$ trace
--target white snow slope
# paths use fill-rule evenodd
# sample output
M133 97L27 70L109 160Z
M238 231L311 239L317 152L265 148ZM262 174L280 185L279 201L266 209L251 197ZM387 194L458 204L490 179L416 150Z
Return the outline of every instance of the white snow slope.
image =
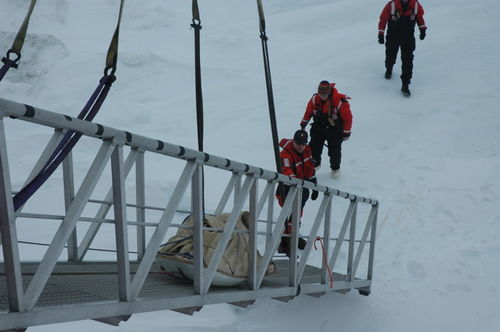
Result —
M372 292L370 296L328 294L319 299L301 295L288 303L260 300L246 310L223 304L207 306L190 318L171 311L137 314L117 328L89 321L34 327L29 331L221 331L416 331L500 331L500 209L500 44L498 40L500 4L497 0L422 0L429 29L425 41L417 41L411 99L400 95L399 59L392 80L384 80L384 48L376 40L378 17L386 2L382 0L272 0L264 1L280 137L294 134L307 102L320 80L327 79L337 83L338 90L351 96L354 121L352 138L343 145L342 178L332 181L323 167L319 174L319 182L347 191L376 197L381 203ZM127 0L122 23L117 81L95 122L178 144L196 148L193 54L190 1L158 0ZM208 152L273 170L274 166L255 0L200 0L205 112L205 147ZM19 71L11 70L0 84L1 97L76 116L101 77L107 47L116 23L118 0L88 0L84 1L54 0L37 3ZM30 143L37 140L47 140L50 134L32 126L22 132L16 121L10 121L8 129L14 189L18 189L36 157ZM7 50L25 14L29 0L0 0L0 51ZM169 192L176 177L157 167L167 177L164 193ZM319 203L308 202L305 218ZM94 152L89 148L82 157L91 161ZM36 257L38 248L23 251ZM34 205L43 206L42 196Z

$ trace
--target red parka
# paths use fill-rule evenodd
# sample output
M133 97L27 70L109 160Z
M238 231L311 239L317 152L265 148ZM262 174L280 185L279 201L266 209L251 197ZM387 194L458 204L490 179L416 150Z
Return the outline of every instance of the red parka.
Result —
M305 127L313 116L317 115L318 112L322 112L325 117L331 117L331 119L335 121L339 115L342 120L343 133L350 136L352 124L352 118L353 118L348 100L350 97L339 93L335 87L335 82L330 84L332 91L331 97L324 102L318 94L314 94L308 103L302 120L299 126Z
M384 33L386 26L390 20L396 20L400 17L405 16L409 16L412 21L416 21L417 25L420 30L426 29L424 18L424 9L420 3L416 0L409 0L407 10L403 12L403 6L401 2L403 0L393 0L388 3L384 8L380 16L379 27L379 33Z
M293 139L281 139L279 146L283 149L280 154L281 161L282 167L282 174L300 179L309 180L315 181L315 174L314 165L312 161L312 156L310 147L306 146L302 154L300 154L294 149L293 144Z

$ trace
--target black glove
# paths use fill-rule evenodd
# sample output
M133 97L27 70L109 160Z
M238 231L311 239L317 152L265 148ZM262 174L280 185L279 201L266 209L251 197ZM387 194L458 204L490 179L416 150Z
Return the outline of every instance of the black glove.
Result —
M311 198L313 201L317 199L319 194L319 192L315 190L313 190L311 196Z
M301 123L300 126L301 130L305 130L306 125Z
M343 138L343 141L347 141L350 137L350 133L344 133L342 134Z
M424 40L426 36L426 29L421 29L420 32L420 37L419 35L420 40Z
M384 35L383 33L379 33L378 36L378 40L379 44L384 44Z
M312 162L315 168L319 166L318 162L314 159L311 159Z

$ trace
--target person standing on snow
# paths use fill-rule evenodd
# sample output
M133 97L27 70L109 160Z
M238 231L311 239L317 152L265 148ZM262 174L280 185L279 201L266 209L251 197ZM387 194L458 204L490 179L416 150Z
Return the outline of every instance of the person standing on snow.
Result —
M282 174L299 179L307 180L316 184L317 182L315 175L314 165L312 161L311 148L307 145L308 137L307 131L299 130L295 132L293 139L281 139L279 146L283 149L280 153L281 164L282 168ZM289 186L280 183L277 189L276 194L279 204L282 208L289 190ZM282 237L278 250L279 253L285 253L290 256L290 237ZM309 189L303 187L301 207L303 209L309 197ZM285 223L285 230L284 234L291 234L291 217ZM298 244L298 248L302 250L306 247L306 242L303 238L299 238ZM318 196L318 191L313 190L311 197L312 200L316 200Z
M318 87L318 92L312 96L308 103L302 120L299 124L303 130L309 122L312 117L314 120L310 130L311 141L310 145L312 152L313 161L317 171L321 164L321 155L323 151L323 146L326 140L328 145L328 153L330 160L331 176L337 179L340 175L341 153L341 146L342 142L348 140L351 134L352 120L353 119L348 100L350 97L339 93L335 87L335 83L330 83L327 81L321 81Z
M391 0L384 8L380 16L378 40L380 44L384 44L384 33L387 24L388 27L385 44L386 48L385 67L386 65L385 79L391 79L393 66L395 64L398 51L401 47L402 75L401 73L402 86L401 90L405 96L410 96L409 86L412 76L414 52L416 43L415 44L414 29L417 23L420 31L420 40L424 40L426 36L426 27L424 19L424 10L421 4L416 0Z

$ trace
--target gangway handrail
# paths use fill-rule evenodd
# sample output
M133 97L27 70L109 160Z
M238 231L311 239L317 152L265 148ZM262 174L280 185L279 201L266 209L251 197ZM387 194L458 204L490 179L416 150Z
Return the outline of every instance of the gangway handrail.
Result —
M85 121L66 115L49 111L36 107L0 98L0 114L2 113L6 116L22 119L26 121L44 125L58 129L64 128L80 132L85 135L91 137L109 140L113 139L132 147L140 148L155 153L167 155L175 158L187 160L199 160L205 165L222 169L234 172L242 173L246 175L253 174L264 180L275 180L291 186L301 185L306 188L319 191L362 203L374 205L378 205L378 201L372 198L365 197L348 193L343 191L307 181L301 180L272 171L206 153L201 152L178 145L173 144L124 131L102 125L98 123Z

